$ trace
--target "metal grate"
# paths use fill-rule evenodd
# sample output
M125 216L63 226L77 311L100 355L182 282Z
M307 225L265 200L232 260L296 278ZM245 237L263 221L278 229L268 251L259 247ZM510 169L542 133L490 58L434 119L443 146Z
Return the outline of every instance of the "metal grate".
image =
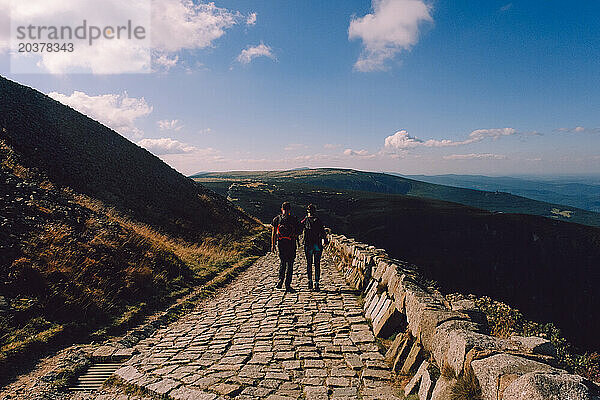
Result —
M72 391L91 391L99 389L108 378L118 369L123 365L120 363L96 363L91 365L85 373L79 377L77 381L70 389Z

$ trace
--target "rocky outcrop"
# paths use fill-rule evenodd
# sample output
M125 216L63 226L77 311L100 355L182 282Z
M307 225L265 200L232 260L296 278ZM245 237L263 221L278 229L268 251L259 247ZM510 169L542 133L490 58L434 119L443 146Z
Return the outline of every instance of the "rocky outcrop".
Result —
M478 309L473 301L465 300L450 302L438 291L421 282L416 267L388 257L385 251L357 242L342 235L331 234L330 241L339 268L352 286L363 293L365 314L372 324L374 333L381 338L396 336L385 357L392 370L409 378L404 394L417 394L420 400L449 398L451 393L460 389L477 395L485 400L548 399L595 400L592 384L581 377L553 367L557 350L544 338L515 336L505 339L489 335L486 316Z

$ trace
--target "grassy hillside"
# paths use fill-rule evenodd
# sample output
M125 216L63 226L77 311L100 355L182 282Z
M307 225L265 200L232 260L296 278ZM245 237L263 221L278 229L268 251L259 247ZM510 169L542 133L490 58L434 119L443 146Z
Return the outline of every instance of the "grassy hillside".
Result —
M256 219L247 215L222 197L174 171L157 158L105 127L31 89L0 78L0 381L7 379L27 359L37 357L59 345L81 340L95 331L97 336L120 331L150 312L164 306L220 273L249 263L266 249L268 234Z
M600 349L596 333L600 331L600 315L598 291L600 280L598 269L600 262L600 229L531 215L494 213L453 203L402 195L332 189L284 180L239 180L237 174L228 179L223 176L201 178L204 184L226 195L239 206L267 222L276 214L282 201L293 201L295 213L301 214L308 203L316 203L324 222L334 230L385 249L393 256L417 264L427 278L436 280L446 292L459 292L490 296L516 306L532 319L556 322L570 340L585 349Z
M495 212L530 214L544 216L549 218L594 226L600 226L600 213L557 204L548 203L502 192L489 192L428 183L388 174L335 169L312 169L314 170L242 172L234 172L225 174L215 173L203 174L194 178L211 178L217 179L230 176L239 179L258 179L271 182L295 182L337 189L366 191L380 193L400 194L424 198L435 199L458 203Z

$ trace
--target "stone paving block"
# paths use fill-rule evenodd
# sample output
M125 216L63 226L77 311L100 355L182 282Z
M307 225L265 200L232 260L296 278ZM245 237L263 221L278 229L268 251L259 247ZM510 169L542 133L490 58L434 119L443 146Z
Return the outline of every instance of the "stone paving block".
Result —
M94 351L92 355L93 358L102 359L110 359L110 358L118 349L112 346L104 345L105 346L101 346Z
M181 384L177 381L167 378L154 383L147 386L148 390L159 395L165 395L175 388Z
M387 370L384 370L367 368L362 371L361 376L362 379L384 380L388 380L391 379L391 372Z
M211 376L207 376L209 377L201 377L196 380L193 384L198 387L202 389L206 389L214 385L219 382L220 382L221 379Z
M419 367L417 371L405 386L404 391L405 396L409 396L411 393L416 392L419 383L421 382L423 375L429 366L429 364L427 361L423 361L423 362Z
M218 397L215 394L199 390L186 387L182 387L175 389L168 394L175 400L214 400Z
M265 399L270 400L296 400L297 398L298 397L293 397L280 394L273 394L271 395L270 395Z
M303 365L305 369L312 368L325 368L325 364L324 360L320 359L307 359L303 361Z
M306 386L304 389L304 395L306 400L328 400L328 392L326 387L318 386Z
M346 354L344 357L345 361L350 368L354 370L361 370L364 365L359 355L353 354Z
M274 379L279 380L286 381L290 379L290 375L284 372L267 372L265 376L266 379Z
M408 340L408 336L404 334L400 333L399 333L396 337L387 351L385 355L385 361L391 364L394 360L395 359L398 352L406 341Z
M358 389L355 387L344 387L340 388L334 388L331 395L332 398L357 398L358 393Z
M422 348L416 340L413 344L411 349L403 363L402 367L399 372L399 373L403 375L407 375L416 367L417 363L421 357L422 353Z
M221 383L209 388L213 391L222 395L229 396L234 396L242 390L240 386L235 384Z
M325 383L327 386L334 387L349 387L351 382L352 381L348 378L342 377L335 377L329 376L331 377L326 378Z

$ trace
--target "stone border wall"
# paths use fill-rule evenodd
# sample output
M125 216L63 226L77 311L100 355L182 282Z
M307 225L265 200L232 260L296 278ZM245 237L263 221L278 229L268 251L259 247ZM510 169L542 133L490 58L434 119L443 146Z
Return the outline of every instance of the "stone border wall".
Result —
M406 376L405 395L416 394L420 400L438 400L476 398L487 400L530 400L553 399L578 400L589 399L600 400L596 393L592 394L595 386L580 376L570 374L556 367L556 350L550 342L542 338L514 336L508 339L490 336L486 317L471 300L461 300L449 303L440 292L421 284L416 269L406 262L392 259L382 250L336 234L330 234L330 246L337 264L349 284L363 294L365 314L372 324L375 335L381 338L396 336L386 354L386 359L393 371Z

